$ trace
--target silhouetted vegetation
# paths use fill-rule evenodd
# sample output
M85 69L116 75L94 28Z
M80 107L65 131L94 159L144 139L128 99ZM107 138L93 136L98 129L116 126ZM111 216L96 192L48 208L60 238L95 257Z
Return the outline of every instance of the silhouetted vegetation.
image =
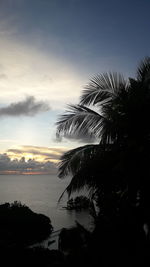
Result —
M74 198L70 198L67 202L67 206L63 208L66 208L68 210L80 210L87 209L91 207L91 201L85 196L78 196Z
M64 258L63 253L57 250L51 250L40 247L30 249L21 247L19 248L6 249L2 248L0 252L1 258L1 266L5 266L26 267L40 267L59 266L63 266L64 262Z
M51 234L53 229L50 219L46 216L42 214L37 214L31 210L26 206L17 201L11 204L9 203L1 204L0 207L0 258L1 266L12 266L21 267L36 266L44 267L51 266L62 266L64 263L64 257L63 253L57 250L50 250L46 248L42 247L37 247L29 248L29 245L39 242L45 239Z
M27 206L23 205L19 202L15 201L15 202L11 204L9 203L1 204L0 207L0 247L12 248L15 247L22 246L26 246L43 240L51 234L53 228L52 227L50 219L46 216L42 214L37 214L30 210Z
M96 144L86 145L66 152L61 158L61 162L59 166L59 178L72 174L72 179L66 190L69 196L74 192L86 187L89 192L89 197L95 200L99 211L95 219L95 229L88 247L89 252L87 256L91 264L114 265L120 266L137 265L146 265L146 259L150 265L149 251L150 253L150 234L149 230L150 226L150 167L149 163L150 155L150 60L148 56L140 64L137 70L136 78L130 78L126 81L121 74L115 73L106 73L98 75L92 79L83 91L78 105L70 105L66 113L61 116L57 124L57 135L66 137L71 136L79 138L84 136L87 138L95 138Z
M91 233L86 230L82 225L77 222L76 223L76 227L73 227L69 229L63 228L60 233L59 238L59 249L64 255L64 257L65 263L73 265L74 264L78 263L82 264L86 262L87 255L86 255L88 252L88 245L90 241L91 237Z

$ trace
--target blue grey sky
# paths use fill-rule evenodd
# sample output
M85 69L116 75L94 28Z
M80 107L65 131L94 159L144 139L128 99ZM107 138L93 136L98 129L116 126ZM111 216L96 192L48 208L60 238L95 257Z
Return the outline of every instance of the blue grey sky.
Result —
M68 103L75 103L79 100L80 93L83 87L88 81L90 77L102 72L109 71L118 71L124 74L126 77L135 75L136 68L141 59L150 54L150 20L149 16L150 4L150 0L127 0L125 1L113 0L20 0L0 0L0 88L1 92L0 101L0 116L1 122L0 145L0 152L3 153L13 148L27 146L36 146L48 148L61 148L65 149L76 146L77 142L72 143L66 140L60 144L55 141L55 123L58 117ZM44 110L42 106L37 106L41 101L50 107ZM34 98L34 103L29 107L28 99ZM18 104L24 107L23 112L18 109ZM9 158L15 158L16 155L11 154ZM29 151L28 157L32 156ZM11 113L12 108L16 110ZM7 110L6 115L4 110Z

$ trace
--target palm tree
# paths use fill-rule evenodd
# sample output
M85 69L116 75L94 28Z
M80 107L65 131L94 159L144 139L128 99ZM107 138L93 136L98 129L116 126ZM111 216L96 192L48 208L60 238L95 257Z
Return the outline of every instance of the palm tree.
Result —
M89 145L82 146L67 152L61 157L61 161L59 167L59 177L62 178L70 174L73 176L69 185L66 189L69 195L75 191L87 187L90 192L90 196L97 194L102 197L107 194L114 192L120 192L120 196L124 196L126 192L131 193L133 199L136 201L139 190L144 183L141 183L142 169L144 165L148 173L148 165L147 156L150 150L150 125L149 121L150 111L150 57L146 57L140 64L137 70L137 74L136 79L131 79L125 80L121 74L115 73L106 73L98 75L90 80L90 83L84 88L78 105L69 105L67 111L59 119L57 123L57 136L61 137L65 136L88 137L90 138L94 136L97 143ZM136 179L132 178L136 172ZM141 160L144 155L145 161Z

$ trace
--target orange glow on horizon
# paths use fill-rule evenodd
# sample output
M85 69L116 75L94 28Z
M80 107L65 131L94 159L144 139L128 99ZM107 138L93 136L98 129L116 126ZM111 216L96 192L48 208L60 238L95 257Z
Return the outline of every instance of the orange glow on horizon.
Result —
M29 171L25 172L23 171L19 171L13 170L15 171L5 170L7 171L2 171L1 170L0 175L50 175L51 173L50 172L46 172L45 170L45 172L39 171Z
M7 151L6 152L10 159L13 160L17 159L19 162L24 156L24 158L26 162L29 160L34 160L40 162L47 162L49 161L54 163L58 163L61 156L66 150L63 148L52 148L28 146L24 146L20 147L18 145Z

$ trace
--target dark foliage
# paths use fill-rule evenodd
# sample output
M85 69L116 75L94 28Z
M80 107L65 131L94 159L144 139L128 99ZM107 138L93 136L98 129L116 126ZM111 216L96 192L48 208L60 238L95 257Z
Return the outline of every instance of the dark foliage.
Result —
M83 91L79 105L74 106L67 110L67 116L63 115L59 121L57 134L65 137L66 133L71 135L75 133L78 134L93 135L98 140L97 144L80 147L67 152L62 156L60 166L60 178L64 177L69 174L73 175L71 181L66 190L69 195L86 187L89 191L91 198L95 200L99 209L95 223L96 226L92 236L91 244L88 246L91 264L96 264L96 260L103 266L111 265L114 266L142 265L146 265L146 259L150 265L150 261L148 255L150 251L150 169L149 161L150 157L150 59L149 56L142 61L137 70L137 74L136 78L129 78L126 82L121 74L111 73L99 75L93 78Z
M19 202L15 201L13 204L7 203L0 205L0 247L13 248L13 247L24 246L35 243L36 242L41 241L50 235L52 231L52 227L50 219L46 216L42 214L37 214L30 210L27 206L23 205Z
M1 260L1 266L8 267L12 266L19 267L37 267L64 266L64 258L63 254L59 251L57 250L53 250L45 249L41 247L38 247L33 249L25 248L19 247L21 248L13 248L11 249L7 248L2 248L0 252Z
M85 196L78 196L74 198L70 198L67 202L67 204L66 209L69 210L77 210L75 211L86 209L90 209L90 208L92 205L91 201Z

